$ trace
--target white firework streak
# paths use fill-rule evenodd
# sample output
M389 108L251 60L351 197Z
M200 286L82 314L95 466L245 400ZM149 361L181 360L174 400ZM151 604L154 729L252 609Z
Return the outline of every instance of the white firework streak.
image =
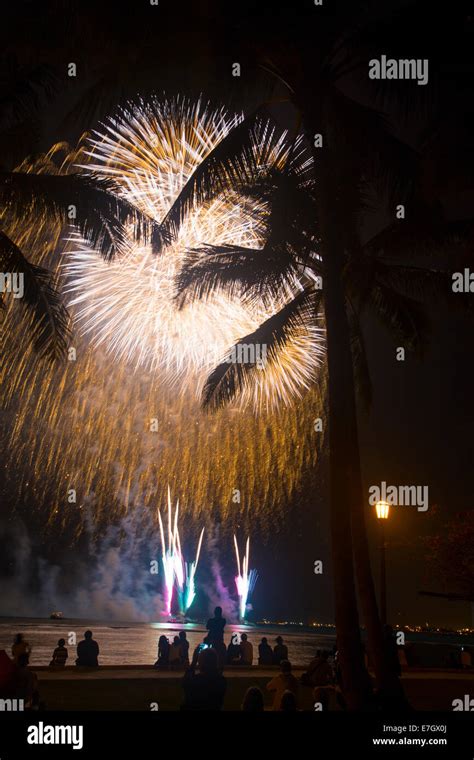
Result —
M166 603L165 614L169 615L171 611L173 592L175 583L177 588L180 611L183 616L195 598L195 576L200 554L204 532L204 528L202 529L198 543L195 560L189 563L185 563L182 552L178 525L179 513L179 499L173 515L170 490L168 486L168 541L165 542L162 518L158 512L162 549L162 560L165 578L165 599Z
M235 196L216 199L192 209L183 222L176 240L159 255L152 254L151 246L135 242L132 226L128 229L121 254L115 261L106 262L74 231L70 234L65 266L66 287L78 329L90 339L93 345L129 362L135 370L159 371L161 379L178 391L199 395L210 371L225 358L232 346L282 307L286 301L276 302L244 299L238 291L215 290L203 300L196 300L178 309L176 303L176 281L186 252L206 244L261 248L264 242L255 211L267 212L264 207L253 202L251 214L246 199ZM159 223L164 219L170 207L189 178L202 161L243 117L227 115L224 109L213 110L200 100L194 103L178 98L172 101L152 99L135 103L123 108L90 138L89 164L80 167L83 172L114 181L117 192ZM294 328L291 340L277 355L269 357L264 367L244 390L239 403L243 406L250 402L257 409L277 406L301 395L313 382L324 353L324 331L311 319ZM287 150L283 137L275 138L269 126L261 125L258 143L272 145L266 160L283 161ZM287 301L302 287L297 279L289 290Z
M184 609L185 613L189 609L193 602L195 597L195 576L198 564L202 541L204 533L204 527L201 532L196 553L196 557L194 561L186 564L186 588L184 604Z
M239 615L242 622L245 618L246 610L249 598L254 588L258 575L256 570L249 570L249 556L250 542L249 537L247 538L245 554L242 559L242 572L238 545L236 537L234 534L234 542L237 564L237 568L238 574L235 581L239 598Z
M167 542L165 541L163 525L161 514L159 511L158 515L162 548L162 561L165 580L165 614L169 615L171 612L175 576L178 580L178 591L179 589L179 580L180 576L179 569L180 558L178 558L177 552L179 545L179 536L177 536L177 522L179 502L177 502L174 522L172 516L172 511L170 490L168 486L168 531Z

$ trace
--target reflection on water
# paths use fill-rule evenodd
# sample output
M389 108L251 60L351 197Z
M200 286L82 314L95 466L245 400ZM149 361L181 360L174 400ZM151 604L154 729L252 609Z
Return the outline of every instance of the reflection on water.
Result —
M85 619L51 620L29 618L0 618L0 649L5 649L10 655L14 634L22 632L32 648L31 665L48 665L59 637L67 639L70 632L75 632L78 642L86 629L91 629L100 647L99 662L104 665L136 665L153 664L157 658L157 643L160 635L165 634L170 640L182 630L186 630L191 652L203 639L207 631L202 623L116 623L110 625L101 621L93 621ZM229 644L232 633L246 632L249 640L254 646L254 661L256 665L258 654L257 648L262 636L267 637L270 645L274 646L276 636L281 635L288 647L290 660L294 666L307 665L319 648L331 649L336 641L334 628L318 628L316 633L304 627L227 625L225 631L225 642ZM466 636L419 633L406 635L407 641L423 641L430 643L456 644L462 646L474 646L474 636ZM69 652L68 665L74 664L76 655L75 647L67 644Z
M78 620L58 620L2 618L0 622L0 649L5 649L9 655L14 635L18 632L22 632L32 648L30 663L34 665L48 665L59 637L65 638L69 653L68 665L74 664L75 656L75 647L67 644L69 632L75 632L78 642L83 636L84 631L90 628L99 644L100 650L99 662L104 665L153 664L157 657L157 643L160 635L167 635L170 640L182 630L186 630L191 652L201 642L206 634L205 626L201 624L157 623L123 623L108 625L102 621L94 622L86 619ZM278 626L273 627L267 626L261 627L241 625L227 625L225 631L225 642L229 644L232 633L245 631L254 647L254 662L256 663L258 655L257 647L262 637L266 636L270 644L274 646L276 636L282 635L288 647L290 659L295 666L308 664L318 648L331 648L335 642L334 629L328 628L328 632L315 634L305 629L299 631Z

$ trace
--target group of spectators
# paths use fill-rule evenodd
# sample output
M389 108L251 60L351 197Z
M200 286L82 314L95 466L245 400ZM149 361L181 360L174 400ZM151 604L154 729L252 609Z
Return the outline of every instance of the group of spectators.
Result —
M29 667L29 659L31 651L31 647L21 634L17 634L12 647L12 656L11 660L4 651L0 651L0 696L4 697L13 698L22 702L22 709L27 710L39 709L40 703L37 675Z
M158 658L155 663L156 668L162 670L184 670L182 684L184 695L183 710L218 710L222 708L226 691L226 680L223 674L224 668L232 665L250 667L254 662L253 646L244 632L239 641L234 633L228 646L224 642L224 631L226 624L221 607L216 607L213 618L207 621L207 636L195 649L190 662L189 647L185 630L174 636L172 644L165 635L160 636L158 644ZM328 708L331 694L335 695L340 707L345 708L341 675L338 665L336 647L331 652L318 650L316 655L299 681L293 674L287 648L281 636L277 636L273 650L264 636L258 646L258 665L263 666L279 665L280 671L266 685L266 691L273 693L273 709L287 711L298 710L298 693L300 685L312 687L314 702L319 702L324 710ZM24 701L24 709L39 709L38 677L29 667L31 647L21 634L17 634L12 647L12 660L4 652L0 652L0 692L4 692L7 684L9 695ZM77 646L76 665L86 667L98 667L99 646L89 629ZM384 634L387 661L396 676L400 675L397 649L391 629L387 625ZM264 693L255 685L248 690L241 705L244 711L264 710ZM63 668L68 660L68 652L65 641L62 637L53 652L50 667ZM368 682L368 692L372 688Z
M197 646L190 665L185 672L182 683L184 694L184 699L181 709L185 711L192 710L222 710L226 692L227 682L219 666L218 652L213 648L208 648L200 650ZM287 660L282 660L280 664L280 672L266 684L266 690L272 693L273 697L272 709L280 711L296 711L298 707L298 696L299 682L292 673L291 663ZM252 686L246 692L241 707L242 711L253 712L264 711L264 694L258 686Z

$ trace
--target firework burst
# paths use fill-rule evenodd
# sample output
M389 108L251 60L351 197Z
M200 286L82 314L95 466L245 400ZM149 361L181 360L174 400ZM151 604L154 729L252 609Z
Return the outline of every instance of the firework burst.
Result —
M176 241L157 257L150 247L137 245L131 229L124 241L122 254L116 262L105 262L75 234L70 236L65 270L68 293L80 331L97 347L103 347L115 357L130 362L135 369L143 367L156 372L175 390L200 392L208 374L239 338L254 331L261 323L284 305L284 301L244 300L241 293L218 290L204 300L190 303L178 311L175 304L176 279L187 251L205 244L263 247L261 218L265 213L264 205L253 202L252 209L242 196L228 195L194 207L181 224ZM124 109L89 141L88 162L82 169L115 183L118 192L157 222L161 222L181 190L202 161L239 121L238 116L228 117L224 110L212 111L200 101L194 104L179 99L174 101L139 103ZM314 380L323 351L322 331L310 321L296 329L287 347L263 369L260 381L249 385L240 402L244 407L250 400L257 409L269 404L275 406L308 388ZM279 136L266 124L262 124L254 147L255 158L280 167L287 158L288 148L284 135ZM301 286L296 278L287 295L289 300ZM259 142L270 146L260 158Z
M56 366L38 360L28 341L29 320L21 312L5 315L17 324L6 343L1 333L0 376L3 392L3 419L1 443L5 452L5 499L15 494L17 509L46 511L51 528L81 533L85 522L101 525L123 516L140 504L158 518L154 505L166 500L167 483L185 499L183 508L200 522L222 517L229 530L237 519L248 525L248 511L252 502L252 524L265 526L269 509L275 522L281 520L303 473L316 463L317 445L311 438L314 419L322 415L321 395L317 385L301 401L297 399L317 374L322 338L313 328L302 326L278 366L269 364L256 387L243 396L239 413L233 407L209 416L200 412L198 397L207 373L236 340L256 327L268 311L259 303L245 304L223 292L212 299L176 310L172 284L186 248L200 242L259 244L260 226L251 222L241 199L213 202L191 212L177 240L159 256L133 242L131 230L119 260L107 264L78 237L74 229L66 231L55 221L26 210L21 224L3 214L2 225L32 262L61 273L75 325L73 342L74 360ZM45 155L18 167L22 171L66 174L81 169L114 179L118 191L159 221L192 171L236 122L237 118L180 100L174 104L140 103L123 110L97 134L83 139L75 151L60 143ZM241 491L239 504L232 499L235 487ZM76 490L76 502L67 500L70 489Z

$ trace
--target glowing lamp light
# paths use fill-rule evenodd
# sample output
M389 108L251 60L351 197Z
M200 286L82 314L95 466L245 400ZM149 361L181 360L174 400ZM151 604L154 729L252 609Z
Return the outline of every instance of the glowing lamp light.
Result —
M376 504L376 514L378 519L387 519L389 514L389 503L385 501L378 501Z

